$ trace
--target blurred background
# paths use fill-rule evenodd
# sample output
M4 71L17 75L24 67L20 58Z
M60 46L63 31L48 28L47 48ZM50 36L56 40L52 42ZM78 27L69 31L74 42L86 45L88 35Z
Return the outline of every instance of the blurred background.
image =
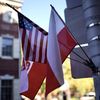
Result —
M0 100L29 100L24 98L26 97L21 97L19 94L19 77L20 71L21 65L20 67L21 62L20 57L21 53L19 41L18 28L18 22L17 13L6 5L6 3L7 3L13 6L18 10L21 11L24 1L20 0L0 0ZM62 87L56 90L49 94L47 100L96 100L94 99L95 97L93 80L92 78L88 78L76 79L72 78L71 67L70 60L68 59L67 58L63 65L63 67L65 83ZM45 89L45 79L35 99L36 100L46 100L44 99Z

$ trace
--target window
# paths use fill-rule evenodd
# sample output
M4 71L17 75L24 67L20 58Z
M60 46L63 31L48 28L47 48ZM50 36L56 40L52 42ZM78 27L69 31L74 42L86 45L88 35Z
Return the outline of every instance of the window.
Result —
M13 38L3 37L2 44L2 56L12 57L13 55Z
M8 11L4 13L3 16L3 21L7 22L8 23L12 23L13 19L12 18L12 11Z
M13 100L13 80L1 80L1 100Z

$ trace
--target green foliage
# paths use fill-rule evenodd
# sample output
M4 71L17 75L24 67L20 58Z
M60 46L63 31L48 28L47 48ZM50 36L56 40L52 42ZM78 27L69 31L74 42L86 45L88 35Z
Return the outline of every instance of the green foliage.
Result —
M40 89L42 93L45 93L45 80L44 80Z

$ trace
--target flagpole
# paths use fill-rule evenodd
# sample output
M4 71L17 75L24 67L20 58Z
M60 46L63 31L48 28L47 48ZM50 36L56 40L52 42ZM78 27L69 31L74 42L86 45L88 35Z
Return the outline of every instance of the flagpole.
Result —
M13 7L10 5L6 3L6 5L13 9L14 10L18 13L19 13L25 17L26 18L26 16L25 16ZM74 53L79 57L84 60L86 60L81 57L75 52L72 53ZM33 23L30 19L27 18L29 20ZM53 7L52 4L51 6Z
M6 5L13 9L14 10L18 13L19 13L27 19L32 23L34 24L33 22L21 13L13 7L10 5L6 3ZM57 12L52 5L51 6L55 11L62 21L65 26L66 26L66 25L59 15L58 14ZM85 59L80 56L75 52L73 50L73 53L77 55L79 57L85 61L87 61ZM47 34L49 33L45 32L47 36ZM37 27L39 27L38 24ZM35 25L36 25L37 24L35 24Z
M97 71L98 70L93 67L95 66L93 62L90 61L90 62L87 60L86 60L79 55L74 51L71 52L80 58L84 61L86 62L83 62L83 63L77 60L70 58L70 59L78 62L83 64L84 65L88 66L90 69L91 67L91 69L94 73L97 72ZM59 44L60 43L68 49L71 49L65 46L67 45L65 45L60 41L58 39ZM67 58L68 58L68 57L67 56Z
M88 59L88 60L86 60L84 58L81 57L86 62L84 62L84 65L88 66L89 68L91 68L92 71L95 73L97 71L97 69L94 69L94 66L95 66L93 62L89 57L86 52L84 50L76 39L73 34L70 32L70 30L68 29L69 32L71 33L71 34L79 46ZM55 12L61 20L65 26L67 27L66 23L62 19L58 13L52 5L50 5L52 9L55 11ZM73 52L74 53L77 54L78 57L80 57L77 53ZM88 61L89 60L89 61Z
M71 34L79 46L87 57L90 62L92 62L88 55L87 54L81 46L72 33L71 33L69 29L68 30ZM55 12L61 20L66 27L67 27L66 23L64 22L58 13L52 5L50 5L51 7Z
M83 61L87 61L79 55L74 51L71 52L73 53L83 60ZM62 45L68 49L71 49L69 48L60 41L58 39L58 42L62 44Z
M59 17L65 26L67 27L65 23L64 22L55 9L52 5L50 5ZM83 58L74 51L72 51L72 52L84 61L87 62L87 60ZM71 48L66 47L62 42L58 40L59 44L60 43L67 48L69 49ZM70 33L71 33L71 32L70 31Z
M33 22L21 13L13 7L10 5L6 3L6 5L13 9L14 10L18 13L19 13L31 22L33 23ZM79 57L85 61L85 59L84 59L75 52L73 50L73 53L77 55ZM47 36L47 34L49 33L45 32ZM39 27L38 24L37 26ZM53 6L52 5L52 7L53 7ZM35 23L35 25L36 25L36 24Z
M18 13L22 15L23 16L32 23L33 23L33 26L37 27L40 31L44 31L42 32L44 35L48 35L48 33L39 26L32 21L20 12L17 10L12 6L7 3L5 4L14 10Z
M70 57L66 57L69 59L82 64L84 65L84 63L79 61L79 60L74 59Z
M87 65L85 66L91 68L91 69L94 73L97 72L97 69L94 68L91 63L80 62L79 60L74 59L70 57L66 57L69 59L82 64L83 65Z

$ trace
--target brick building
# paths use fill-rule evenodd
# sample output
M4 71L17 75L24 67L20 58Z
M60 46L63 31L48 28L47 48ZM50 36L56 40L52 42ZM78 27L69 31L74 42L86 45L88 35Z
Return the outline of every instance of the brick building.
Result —
M19 89L19 74L20 62L19 58L20 60L20 51L19 44L18 27L18 22L17 13L12 9L8 7L5 3L7 3L13 6L18 10L21 10L22 5L22 1L20 0L0 0L0 100L20 100Z

